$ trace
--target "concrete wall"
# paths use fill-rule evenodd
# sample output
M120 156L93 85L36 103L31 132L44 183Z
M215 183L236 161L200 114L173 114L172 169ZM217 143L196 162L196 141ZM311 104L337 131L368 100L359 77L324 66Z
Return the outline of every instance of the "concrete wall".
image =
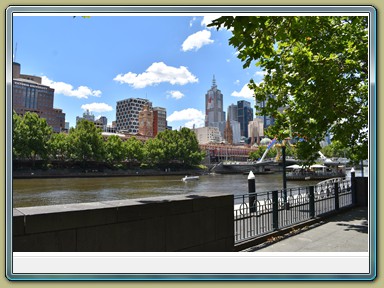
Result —
M204 193L197 195L184 195L128 200L60 205L19 208L13 209L13 252L121 252L125 251L134 252L189 251L213 252L220 251L233 251L234 244L233 213L233 195L227 195L211 193Z

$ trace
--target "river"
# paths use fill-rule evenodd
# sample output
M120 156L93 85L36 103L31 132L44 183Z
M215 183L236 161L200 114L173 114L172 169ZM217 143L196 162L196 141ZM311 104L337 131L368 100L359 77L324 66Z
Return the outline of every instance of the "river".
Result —
M84 178L65 178L43 179L13 179L13 207L23 207L92 202L152 197L156 196L198 194L204 192L219 192L240 195L247 193L248 189L247 175L236 174L230 175L223 175L216 174L212 175L202 175L198 181L185 182L181 181L182 176L140 176L118 177ZM255 175L256 179L256 192L271 191L281 189L283 186L281 173L263 175ZM312 185L318 183L313 181L287 181L287 188L300 187Z

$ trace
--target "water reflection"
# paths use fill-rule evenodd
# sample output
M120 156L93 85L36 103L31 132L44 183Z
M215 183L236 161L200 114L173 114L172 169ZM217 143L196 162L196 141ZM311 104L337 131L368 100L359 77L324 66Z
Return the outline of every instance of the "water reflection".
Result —
M17 179L13 180L13 207L24 207L89 202L129 199L182 194L198 194L204 192L219 192L237 195L245 194L248 190L247 175L206 175L200 176L200 181L185 182L181 181L182 176L141 176L98 178L71 178L49 179ZM256 192L270 191L282 189L282 174L276 173L274 174L260 175L256 175ZM288 181L287 188L302 187L316 184L316 181ZM357 170L356 176L362 175ZM364 171L366 177L369 171Z

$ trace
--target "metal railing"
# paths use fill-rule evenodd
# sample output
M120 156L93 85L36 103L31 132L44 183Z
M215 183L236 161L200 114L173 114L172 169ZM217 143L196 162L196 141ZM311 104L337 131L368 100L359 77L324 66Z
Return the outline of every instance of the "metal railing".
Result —
M234 197L234 214L235 244L253 238L312 219L319 216L350 206L354 204L354 197L350 179L346 180L338 178L331 181L322 182L315 186L292 188L285 190L272 191L257 193L249 193L242 195L238 195Z

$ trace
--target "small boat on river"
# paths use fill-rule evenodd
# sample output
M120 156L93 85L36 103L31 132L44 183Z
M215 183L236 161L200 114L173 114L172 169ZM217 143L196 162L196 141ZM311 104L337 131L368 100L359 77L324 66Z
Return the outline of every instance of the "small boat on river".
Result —
M186 176L182 178L182 181L186 182L187 181L194 181L199 180L199 176Z

